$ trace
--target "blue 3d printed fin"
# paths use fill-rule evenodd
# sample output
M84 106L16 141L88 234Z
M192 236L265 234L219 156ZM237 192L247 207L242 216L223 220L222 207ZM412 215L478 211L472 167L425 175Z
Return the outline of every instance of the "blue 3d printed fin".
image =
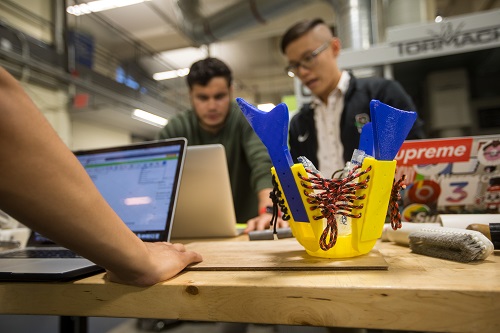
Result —
M362 127L358 149L364 151L367 155L372 156L374 156L374 148L373 131L373 127L371 122L368 122Z
M288 149L287 141L288 135L288 126L289 118L287 106L283 103L279 104L272 110L268 112L264 112L258 109L241 98L236 98L237 103L251 126L266 147L270 156L291 211L294 220L298 222L309 222L309 220L291 169L293 161Z
M373 138L375 154L374 157L378 160L393 160L397 154L401 146L411 129L417 117L416 112L400 110L383 103L377 100L372 100L370 103L370 113L373 126Z

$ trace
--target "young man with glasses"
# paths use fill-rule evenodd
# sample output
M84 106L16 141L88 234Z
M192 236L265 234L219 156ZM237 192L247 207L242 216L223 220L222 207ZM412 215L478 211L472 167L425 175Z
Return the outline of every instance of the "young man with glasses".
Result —
M313 94L312 102L304 105L291 121L289 137L290 151L295 161L298 156L304 156L311 160L324 175L330 177L335 171L343 168L346 161L350 160L352 153L358 146L362 126L370 120L369 103L373 98L399 109L416 111L415 105L399 83L381 78L356 78L349 72L339 69L337 60L341 47L340 40L333 36L331 29L320 19L300 21L287 30L281 41L281 50L290 64L285 68L286 74L297 76L301 81ZM423 138L422 120L418 119L407 139Z
M168 124L159 132L158 139L177 137L186 137L189 145L221 144L225 147L237 221L247 224L246 232L268 228L272 217L272 202L269 196L272 189L272 179L270 171L272 164L266 148L257 136L232 98L232 74L230 68L221 60L214 58L208 58L195 62L191 67L187 79L192 109L180 113L170 119ZM277 227L288 227L287 223L279 217Z

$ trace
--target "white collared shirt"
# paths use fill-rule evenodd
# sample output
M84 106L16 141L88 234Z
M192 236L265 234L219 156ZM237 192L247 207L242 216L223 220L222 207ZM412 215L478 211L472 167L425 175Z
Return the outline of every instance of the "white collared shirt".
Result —
M324 177L330 178L335 171L343 169L344 165L343 154L343 147L340 136L340 125L341 117L344 106L344 98L350 82L350 76L347 71L343 71L337 86L329 95L326 106L316 95L313 100L316 106L314 114L315 124L317 133L318 147L317 155L319 163L319 169Z

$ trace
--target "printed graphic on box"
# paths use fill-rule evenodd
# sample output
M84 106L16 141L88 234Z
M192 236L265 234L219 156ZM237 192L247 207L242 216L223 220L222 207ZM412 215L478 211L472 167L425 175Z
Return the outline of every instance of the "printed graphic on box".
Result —
M432 221L437 214L465 213L500 213L500 135L454 138L418 140L404 142L396 158L398 165L396 173L396 180L405 174L407 187L403 194L403 202L402 217L403 221Z

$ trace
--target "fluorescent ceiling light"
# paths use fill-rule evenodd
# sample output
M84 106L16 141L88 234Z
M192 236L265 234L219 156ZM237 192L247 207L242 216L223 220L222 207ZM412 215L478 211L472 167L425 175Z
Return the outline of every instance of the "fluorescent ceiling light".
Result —
M170 71L160 72L153 74L153 78L158 81L161 80L171 79L179 77L183 77L189 74L189 68L181 68L183 69L172 70Z
M268 112L272 110L275 106L275 104L271 103L265 103L263 104L258 104L257 108L262 111Z
M70 14L77 16L83 15L85 14L89 14L93 12L98 12L116 8L128 6L138 4L147 1L151 0L96 0L98 1L93 1L86 3L71 6L67 7L66 11Z
M132 118L136 119L157 127L161 127L165 126L168 122L168 120L167 119L139 109L135 109L132 114Z

